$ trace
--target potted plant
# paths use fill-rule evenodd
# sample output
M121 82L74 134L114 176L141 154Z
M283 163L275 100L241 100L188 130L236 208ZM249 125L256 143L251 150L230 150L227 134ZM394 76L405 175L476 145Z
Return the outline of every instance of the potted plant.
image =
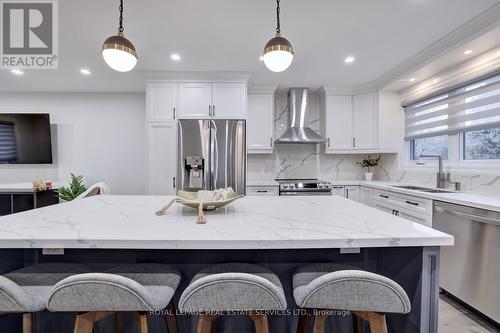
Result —
M83 177L82 175L76 176L75 175L71 173L71 182L68 187L63 186L59 188L59 198L64 201L70 201L74 199L87 190L83 183Z
M366 181L371 181L373 177L373 173L370 169L376 167L381 159L381 155L380 155L376 158L374 158L370 155L369 155L361 161L356 163L362 166L362 168L367 168L367 172L363 173Z

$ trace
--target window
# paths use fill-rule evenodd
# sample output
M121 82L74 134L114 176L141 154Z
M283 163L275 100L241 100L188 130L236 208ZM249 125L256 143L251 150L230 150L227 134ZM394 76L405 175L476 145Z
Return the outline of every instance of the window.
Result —
M410 148L411 152L410 156L412 160L418 160L421 153L430 154L436 154L441 156L444 160L448 160L448 135L438 136L423 138L415 139L411 140Z
M500 73L457 88L444 93L404 106L405 114L405 140L409 142L409 160L418 160L421 153L439 155L452 162L486 160L500 160Z
M496 128L493 128L467 132L463 133L463 160L483 160L500 159L500 127Z
M0 163L6 163L17 160L17 147L15 137L15 132L14 123L2 122L0 124Z

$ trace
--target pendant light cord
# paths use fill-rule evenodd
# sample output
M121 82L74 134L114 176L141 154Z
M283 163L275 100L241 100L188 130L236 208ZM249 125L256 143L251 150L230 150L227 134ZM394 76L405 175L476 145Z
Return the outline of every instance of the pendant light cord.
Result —
M119 26L118 30L119 32L123 32L124 31L123 24L123 0L120 0L119 13L120 11L119 22Z
M280 34L281 33L280 24L280 0L277 0L277 26L276 30L277 34Z

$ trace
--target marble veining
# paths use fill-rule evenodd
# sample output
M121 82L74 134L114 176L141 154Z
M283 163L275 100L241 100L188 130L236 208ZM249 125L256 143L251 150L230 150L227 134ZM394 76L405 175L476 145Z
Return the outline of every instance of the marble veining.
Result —
M245 197L222 209L206 212L207 224L203 225L196 224L197 211L176 203L164 216L157 216L153 213L170 200L170 196L97 196L90 198L24 212L0 218L0 248L45 248L50 247L79 248L210 249L281 249L418 246L444 246L453 244L453 237L422 225L383 212L359 203L340 197Z

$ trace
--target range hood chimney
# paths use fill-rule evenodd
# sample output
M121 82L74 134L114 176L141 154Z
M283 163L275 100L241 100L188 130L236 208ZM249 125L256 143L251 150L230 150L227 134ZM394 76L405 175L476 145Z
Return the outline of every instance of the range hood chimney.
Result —
M312 144L324 143L327 140L305 125L306 118L306 114L308 111L308 105L309 93L308 88L290 88L288 92L288 127L284 134L275 142L278 143L289 143Z

